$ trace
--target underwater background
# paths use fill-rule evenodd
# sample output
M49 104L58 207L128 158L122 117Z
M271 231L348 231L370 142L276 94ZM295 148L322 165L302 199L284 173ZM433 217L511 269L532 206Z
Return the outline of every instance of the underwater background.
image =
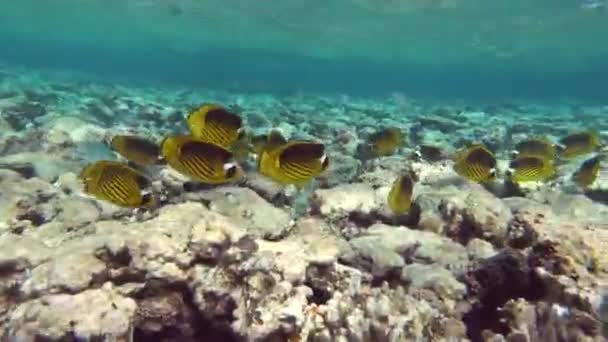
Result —
M608 80L608 45L604 43L607 28L605 7L602 1L558 0L483 2L468 0L353 0L312 1L292 0L279 3L236 0L185 1L124 0L55 0L42 3L32 0L4 2L0 12L1 61L34 67L83 71L108 79L199 86L230 87L278 92L308 91L370 95L380 95L396 91L419 96L466 98L481 100L523 97L551 100L566 97L590 101L602 101Z
M0 341L199 341L308 342L607 341L608 334L608 0L257 0L0 0Z

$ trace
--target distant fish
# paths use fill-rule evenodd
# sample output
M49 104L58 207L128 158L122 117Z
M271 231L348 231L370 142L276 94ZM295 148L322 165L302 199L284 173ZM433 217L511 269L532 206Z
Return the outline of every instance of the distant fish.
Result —
M401 144L403 139L403 134L399 129L395 128L385 128L373 134L369 139L368 145L373 155L378 156L388 156L394 154Z
M125 135L117 135L112 138L110 144L111 148L126 159L137 164L144 165L152 165L161 163L160 150L158 144L143 138L137 136Z
M273 129L267 134L263 134L254 136L250 138L250 151L255 154L259 158L267 146L275 146L273 147L281 146L287 144L287 140L282 134L279 130Z
M460 175L474 182L487 182L496 179L496 160L494 154L481 144L474 144L457 152L454 157L454 170Z
M223 147L206 142L198 140L190 136L169 136L162 141L161 146L161 153L169 165L179 172L199 182L207 184L221 184L236 180L242 176L242 171L235 161L231 152Z
M177 17L182 15L184 12L184 11L179 5L174 3L175 4L170 4L168 8L168 14L173 17Z
M556 173L556 170L553 161L537 156L523 156L515 159L510 162L509 169L508 171L510 180L515 183L535 181L546 181L554 177Z
M393 183L387 198L388 205L395 215L403 215L407 213L410 209L412 205L413 190L415 181L415 176L411 174L403 174L398 177Z
M225 108L215 104L204 104L189 113L187 120L188 126L191 132L192 136L200 140L220 146L228 149L240 138L243 133L241 117Z
M268 136L268 140L258 160L258 169L260 173L268 177L281 184L293 184L299 187L303 185L326 170L329 164L329 159L325 152L325 148L323 144L307 141L293 141L285 142L284 137L273 132Z
M439 148L441 147L425 144L423 144L419 146L417 151L423 159L433 162L442 160L447 158L447 156L443 149Z
M121 162L101 160L86 166L81 173L79 177L83 183L85 192L99 199L107 201L119 206L133 208L138 207L153 208L157 206L155 197L151 193L147 193L143 190L150 185L149 180L140 173Z
M266 141L264 145L263 149L269 148L274 149L280 146L287 145L288 141L279 130L275 129L272 129L266 137Z
M555 145L546 139L542 138L535 138L533 139L528 139L520 142L515 146L515 150L513 154L517 157L530 156L537 156L546 159L551 160L555 159L556 151Z
M571 134L563 138L559 142L559 146L560 155L567 159L571 159L586 154L594 152L600 147L600 141L599 132L595 130L589 130L587 131L579 132Z
M578 170L573 174L572 179L578 186L582 188L586 188L590 186L594 183L598 176L600 168L600 156L595 156L595 157L588 159L582 163Z

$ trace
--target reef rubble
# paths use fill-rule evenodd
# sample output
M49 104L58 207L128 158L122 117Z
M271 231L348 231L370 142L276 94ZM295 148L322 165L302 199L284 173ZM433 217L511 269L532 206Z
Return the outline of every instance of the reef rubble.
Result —
M53 185L37 178L26 178L13 171L3 170L2 180L17 187L5 201L0 239L0 264L2 268L1 325L3 338L45 338L49 340L111 338L118 340L158 339L176 341L197 341L204 335L227 341L354 340L470 340L521 339L529 341L550 340L547 336L584 336L591 341L601 341L606 287L608 228L591 219L585 228L577 217L567 221L548 206L523 198L494 199L499 205L477 206L454 204L471 194L423 205L423 212L432 210L446 230L423 230L418 227L392 226L375 219L371 211L361 211L362 205L372 208L377 204L373 196L351 197L358 205L332 203L331 195L317 194L329 208L306 216L292 217L246 188L220 188L201 191L200 200L166 205L156 214L148 217L121 210L105 211L97 200L73 196L67 181ZM345 221L357 216L361 219L376 222L349 233ZM470 191L478 200L490 197L485 189L473 186ZM453 234L452 230L468 228L467 240ZM277 217L276 226L264 218ZM434 197L433 190L419 194ZM476 224L491 233L474 229ZM358 185L347 189L365 189Z

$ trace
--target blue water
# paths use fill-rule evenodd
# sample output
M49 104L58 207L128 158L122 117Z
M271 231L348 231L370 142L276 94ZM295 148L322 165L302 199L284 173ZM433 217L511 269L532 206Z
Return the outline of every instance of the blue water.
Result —
M589 9L580 1L536 1L533 5L518 0L504 4L487 4L481 1L462 0L440 1L387 1L373 0L309 2L290 0L279 5L264 1L256 5L246 0L210 1L204 5L191 1L74 1L51 0L43 4L29 0L0 4L0 62L31 67L84 71L109 80L119 79L142 83L162 83L284 93L303 91L375 96L399 91L408 95L495 101L516 98L556 100L566 97L589 102L605 102L608 86L608 47L604 40L608 30L608 15L602 7Z

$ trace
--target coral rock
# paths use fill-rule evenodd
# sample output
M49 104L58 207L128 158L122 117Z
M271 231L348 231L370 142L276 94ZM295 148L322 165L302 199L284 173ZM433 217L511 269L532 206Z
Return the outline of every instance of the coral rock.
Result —
M448 239L429 232L413 230L403 227L393 227L380 224L376 224L368 228L365 234L350 241L351 249L345 250L341 256L344 261L370 271L376 276L385 277L394 272L400 273L406 262L413 262L420 261L427 264L435 263L455 274L460 274L468 262L468 256L466 250L463 246Z
M376 194L376 192L371 186L361 183L356 184L345 184L329 189L320 189L315 191L313 201L315 206L317 206L321 215L331 220L337 220L348 216L354 213L360 213L364 215L369 215L372 211L377 209L384 199L380 199Z
M211 210L218 212L230 218L235 224L244 228L250 233L256 236L272 240L275 240L286 235L293 224L289 213L273 206L253 191L247 188L231 187L223 187L200 194L203 198L209 201Z
M122 297L115 292L110 285L99 289L93 289L84 291L75 295L65 294L47 295L39 299L35 299L21 304L13 311L7 324L8 340L15 338L48 338L55 340L74 338L79 339L107 338L125 341L129 340L131 325L136 309L136 304L133 299Z

